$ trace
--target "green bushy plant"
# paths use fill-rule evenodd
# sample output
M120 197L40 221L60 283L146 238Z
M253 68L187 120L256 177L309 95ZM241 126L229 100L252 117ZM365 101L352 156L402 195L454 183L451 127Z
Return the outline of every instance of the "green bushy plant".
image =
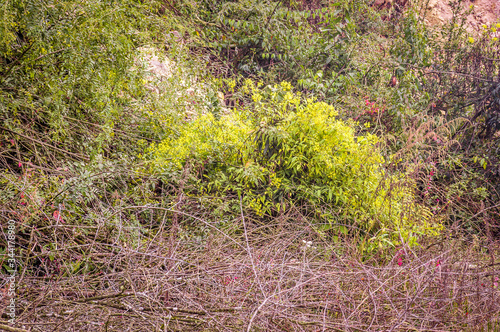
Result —
M329 97L343 92L354 82L365 78L358 63L353 63L354 51L360 40L359 34L368 34L374 27L367 22L367 17L374 18L375 11L369 6L367 1L341 1L329 4L325 3L308 4L300 2L262 1L245 0L233 1L222 1L215 3L185 1L180 2L173 12L192 22L197 30L191 32L193 45L213 54L214 58L220 60L233 71L246 76L258 77L268 83L275 83L284 79L317 96Z
M154 137L144 127L144 118L138 103L147 104L147 89L144 83L144 73L140 70L132 71L138 53L137 47L154 41L159 30L168 26L167 21L160 21L157 16L158 4L151 2L143 4L133 1L119 1L112 5L105 1L80 2L71 0L46 2L9 0L1 4L0 15L1 26L0 49L0 129L2 143L6 148L5 156L12 167L29 160L37 165L56 164L58 159L86 160L100 154L118 156L133 150L136 145L122 143L132 136L144 136L147 140Z
M164 140L150 148L150 159L153 170L168 179L177 178L188 168L192 171L189 180L195 187L186 186L188 194L196 196L210 195L233 197L238 194L243 196L243 204L258 215L278 213L291 207L300 208L307 206L328 206L331 212L321 214L318 219L327 220L329 228L340 229L337 224L347 223L377 240L387 237L392 241L399 241L398 235L406 241L415 242L415 234L434 233L438 227L430 222L428 210L413 204L412 183L402 175L389 175L384 168L384 160L377 148L378 138L372 135L355 136L354 123L349 124L338 119L338 112L331 106L325 103L303 98L291 91L291 85L285 82L273 86L261 87L248 79L241 90L252 97L254 106L217 117L210 113L205 114L179 128L179 136Z
M500 151L498 147L500 140L500 83L499 79L500 67L500 44L497 34L500 23L483 24L475 29L467 28L467 17L473 9L473 5L466 7L464 1L451 2L454 16L448 24L438 29L432 45L433 51L432 63L428 68L426 78L422 90L431 97L425 111L429 114L442 116L449 121L461 121L460 126L456 126L450 136L458 143L451 147L447 157L438 163L442 177L438 187L440 192L435 193L442 207L446 207L451 223L464 226L463 230L486 231L489 223L495 226L492 234L499 235L497 229L500 212L498 208L500 181Z

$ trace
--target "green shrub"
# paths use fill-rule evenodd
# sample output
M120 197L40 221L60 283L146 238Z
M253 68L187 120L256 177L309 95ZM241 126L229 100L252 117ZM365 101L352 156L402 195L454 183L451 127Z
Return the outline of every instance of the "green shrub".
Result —
M291 207L302 208L306 206L326 206L330 211L321 214L318 218L327 220L329 227L346 233L346 229L337 226L347 222L371 237L398 240L401 235L405 241L415 242L414 234L433 233L439 227L430 225L427 210L413 204L412 183L401 175L390 175L384 169L384 159L376 148L378 138L372 135L356 136L353 122L349 125L337 118L338 112L330 105L310 99L303 100L298 94L294 94L289 83L261 88L248 79L241 90L247 92L254 101L253 108L240 110L217 118L211 113L205 114L179 128L179 136L163 141L149 149L153 169L171 180L181 173L183 168L191 168L191 180L197 188L188 192L192 195L209 195L228 196L243 195L244 205L260 215L277 213Z
M144 71L132 71L138 47L154 41L156 32L168 25L154 17L158 7L155 3L141 4L135 1L122 0L111 5L106 1L48 1L42 5L37 1L7 0L0 8L0 97L0 131L7 144L6 157L14 168L19 162L30 160L38 165L56 164L64 158L86 160L100 154L119 156L125 152L136 151L135 145L122 143L132 136L143 136L150 139L149 131L143 129L144 120L137 104L147 105L147 90L144 83Z

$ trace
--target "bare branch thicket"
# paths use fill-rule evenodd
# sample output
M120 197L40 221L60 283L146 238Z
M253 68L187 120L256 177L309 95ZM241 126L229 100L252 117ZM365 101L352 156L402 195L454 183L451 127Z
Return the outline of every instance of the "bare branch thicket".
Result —
M41 231L29 227L24 231L32 236L19 239L24 256L18 291L18 328L34 331L346 331L442 331L475 330L480 327L499 327L500 307L500 294L498 286L499 265L481 252L481 242L467 243L460 239L447 238L412 249L405 247L384 254L386 259L361 260L358 250L345 239L337 243L317 233L307 219L296 212L289 212L274 224L258 225L249 215L230 221L231 226L210 222L207 215L178 211L178 223L173 241L167 221L155 229L155 235L147 238L132 226L116 225L111 233L106 226L112 218L107 217L84 229L79 225L53 223ZM205 227L203 236L195 237L188 230L196 218L197 227ZM57 249L52 251L52 259L40 247L57 239ZM173 211L156 209L166 221L173 217ZM489 251L496 255L499 248L490 244ZM184 208L194 208L188 201ZM125 210L114 215L117 219ZM130 234L140 237L134 241Z

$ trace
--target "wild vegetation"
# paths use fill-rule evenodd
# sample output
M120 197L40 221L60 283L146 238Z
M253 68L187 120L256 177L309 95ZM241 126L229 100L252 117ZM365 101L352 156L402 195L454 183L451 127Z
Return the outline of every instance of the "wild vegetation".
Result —
M54 1L6 0L0 6L0 196L2 235L0 239L1 293L0 328L9 331L264 331L438 331L500 331L499 278L500 188L500 21L473 30L464 21L469 9L462 1L453 2L454 18L442 26L425 26L426 2L397 0L383 7L366 0L312 1L299 0L169 1ZM8 277L15 275L15 296L9 293ZM6 306L15 298L15 323ZM9 258L14 243L15 265Z

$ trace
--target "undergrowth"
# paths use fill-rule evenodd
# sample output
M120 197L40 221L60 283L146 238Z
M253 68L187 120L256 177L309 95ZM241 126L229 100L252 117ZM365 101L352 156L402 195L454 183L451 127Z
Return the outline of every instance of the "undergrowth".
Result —
M420 330L498 330L499 171L499 24L493 21L475 31L468 29L464 18L472 10L459 1L453 3L454 19L442 27L425 26L426 3L399 1L376 8L370 1L190 1L45 1L8 0L0 5L0 190L1 240L0 328L12 331L123 330L213 331ZM7 306L8 301L15 301L15 323Z

